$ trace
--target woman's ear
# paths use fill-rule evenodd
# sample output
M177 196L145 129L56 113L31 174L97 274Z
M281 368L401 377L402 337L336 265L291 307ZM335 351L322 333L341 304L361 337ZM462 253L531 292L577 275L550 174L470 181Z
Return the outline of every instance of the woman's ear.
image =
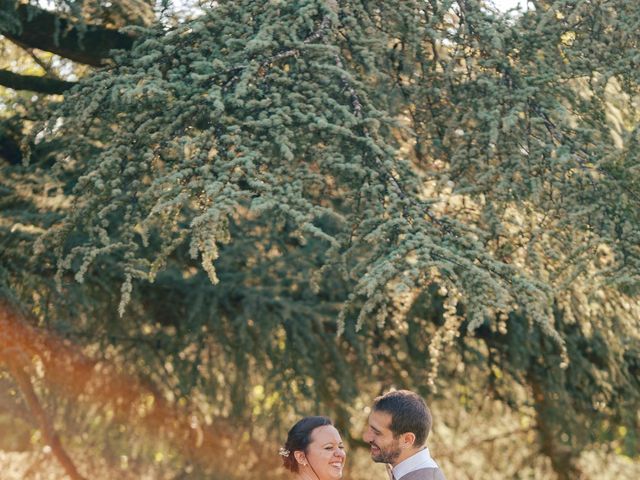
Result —
M302 451L299 450L294 452L294 456L297 462L301 465L306 466L307 462L306 457L303 451Z

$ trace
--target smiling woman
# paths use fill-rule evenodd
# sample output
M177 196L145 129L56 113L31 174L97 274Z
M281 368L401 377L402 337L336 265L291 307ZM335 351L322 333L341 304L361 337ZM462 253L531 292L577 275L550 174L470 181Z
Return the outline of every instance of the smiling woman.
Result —
M346 455L343 443L339 433L329 418L320 416L312 416L301 419L290 429L284 447L280 449L280 454L283 458L283 465L294 474L296 479L305 480L334 480L342 478Z

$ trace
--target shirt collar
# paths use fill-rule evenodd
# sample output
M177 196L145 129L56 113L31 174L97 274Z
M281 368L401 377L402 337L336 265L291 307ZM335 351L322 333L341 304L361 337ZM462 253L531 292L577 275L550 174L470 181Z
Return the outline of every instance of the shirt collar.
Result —
M401 462L392 469L393 476L398 480L407 474L416 470L427 468L438 468L438 466L430 455L428 448L425 448L419 451L410 457Z

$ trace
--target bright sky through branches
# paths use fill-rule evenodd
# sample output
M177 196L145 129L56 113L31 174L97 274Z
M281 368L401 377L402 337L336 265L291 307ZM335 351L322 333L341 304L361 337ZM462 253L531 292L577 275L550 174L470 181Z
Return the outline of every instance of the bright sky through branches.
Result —
M495 7L502 12L506 12L507 10L515 8L518 6L524 11L526 10L527 6L527 0L491 0Z

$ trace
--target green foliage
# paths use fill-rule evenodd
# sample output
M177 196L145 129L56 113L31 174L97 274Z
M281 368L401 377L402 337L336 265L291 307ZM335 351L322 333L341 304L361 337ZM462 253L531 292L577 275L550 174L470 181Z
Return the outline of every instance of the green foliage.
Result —
M268 447L294 413L318 412L334 414L348 435L355 402L370 399L381 387L404 386L449 399L448 385L464 388L469 402L481 402L485 390L512 409L534 412L540 448L561 478L577 478L576 456L590 448L605 444L628 456L637 455L640 390L638 148L637 5L622 0L541 2L518 17L499 17L476 0L415 2L276 0L221 2L191 21L130 28L138 37L133 50L117 54L112 65L82 80L34 131L30 166L3 166L1 287L61 332L124 360L172 399L195 403L208 416L234 419L249 436L241 441ZM35 154L55 150L55 166ZM460 379L461 369L475 372Z
M485 246L485 232L433 211L433 201L419 198L420 184L408 161L396 155L392 133L395 122L369 99L378 82L367 84L367 71L376 80L372 54L385 50L388 37L381 35L376 44L371 41L376 24L358 3L343 9L340 20L323 2L279 3L234 2L220 6L194 22L169 32L149 33L115 69L96 74L69 97L60 113L64 120L56 133L70 141L70 161L78 166L77 199L68 220L50 235L61 250L60 270L76 269L79 281L88 267L103 254L119 258L125 277L121 315L135 279L152 280L178 245L188 241L191 257L199 258L212 283L218 282L214 261L219 257L221 246L233 241L228 223L267 219L276 231L287 221L301 242L313 237L326 244L318 280L328 271L354 284L340 315L340 331L354 304L359 312L357 328L371 315L384 323L390 287L411 290L438 281L467 300L466 311L473 327L497 312L510 312L514 303L528 309L530 317L550 329L548 290L522 270L495 258ZM96 140L111 137L110 143L96 152ZM72 235L86 233L88 241L78 243ZM150 235L158 239L157 247L149 249Z

